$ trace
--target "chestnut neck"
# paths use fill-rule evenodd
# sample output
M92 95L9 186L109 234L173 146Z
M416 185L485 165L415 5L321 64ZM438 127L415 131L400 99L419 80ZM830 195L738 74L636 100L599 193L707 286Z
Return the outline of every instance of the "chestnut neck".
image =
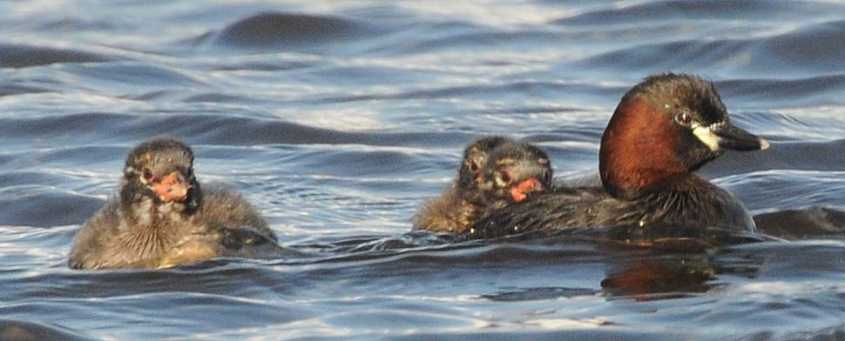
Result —
M681 134L669 115L663 114L657 106L645 96L625 97L619 105L604 132L600 149L599 162L600 175L605 190L615 197L625 199L634 199L663 188L675 180L691 175L690 170L677 153L681 143Z

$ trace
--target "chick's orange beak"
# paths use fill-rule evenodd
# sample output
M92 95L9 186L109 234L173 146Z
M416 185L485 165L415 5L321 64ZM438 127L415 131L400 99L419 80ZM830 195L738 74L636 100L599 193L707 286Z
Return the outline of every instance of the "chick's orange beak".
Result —
M165 202L181 202L185 200L191 186L180 173L174 171L161 179L159 182L153 183L152 187L159 199Z
M534 192L541 192L545 190L543 184L537 179L533 177L520 182L512 187L510 191L511 196L514 202L520 202L526 199L529 193Z

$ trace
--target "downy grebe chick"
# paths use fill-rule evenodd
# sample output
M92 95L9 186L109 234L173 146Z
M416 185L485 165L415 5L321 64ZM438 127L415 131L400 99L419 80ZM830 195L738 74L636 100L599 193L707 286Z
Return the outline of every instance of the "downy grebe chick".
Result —
M502 144L513 143L511 139L499 136L490 136L478 139L465 148L456 179L448 190L437 197L426 201L413 217L413 225L415 229L427 230L432 232L445 233L460 233L470 226L480 212L481 196L479 187L484 181L482 177L482 169L486 164L489 153L495 148Z
M542 150L529 144L517 143L504 137L488 137L477 140L465 149L464 158L458 173L458 178L448 191L424 204L414 217L414 225L416 229L422 229L442 233L462 233L472 225L477 218L494 209L525 200L530 195L541 192L550 187L552 173L548 157Z
M69 267L77 269L128 268L160 268L201 261L216 257L267 258L279 252L276 236L256 210L238 194L219 187L202 189L195 176L193 166L194 155L191 149L183 143L170 138L156 138L135 146L126 160L119 194L111 199L94 216L89 219L77 234L69 256Z
M490 153L486 164L482 170L482 177L483 181L480 190L482 207L485 213L503 208L515 203L522 202L551 188L553 173L549 158L546 153L536 146L526 143L507 143L499 146Z
M768 142L732 125L727 112L713 84L695 76L680 74L664 74L646 78L623 96L602 136L599 158L599 166L602 188L560 188L529 201L498 210L478 222L466 237L473 238L495 237L528 231L551 231L578 228L614 227L611 238L632 239L648 239L673 236L680 231L703 231L706 226L739 234L754 232L754 223L744 206L730 193L693 174L701 166L722 154L725 149L741 151L768 149Z

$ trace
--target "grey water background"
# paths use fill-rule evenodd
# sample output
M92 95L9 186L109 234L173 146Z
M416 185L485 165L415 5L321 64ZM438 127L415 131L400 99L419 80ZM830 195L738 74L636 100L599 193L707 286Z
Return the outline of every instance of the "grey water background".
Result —
M669 71L695 73L715 81L736 124L768 138L774 146L764 153L727 156L702 171L708 178L737 194L755 214L814 207L843 208L845 127L845 3L828 1L480 1L207 1L0 1L0 339L292 339L297 338L386 339L747 339L845 339L845 241L836 237L742 245L699 254L669 254L564 238L450 244L425 233L410 233L410 218L421 202L448 187L464 144L483 134L506 134L538 144L550 153L557 176L569 180L595 174L599 137L621 94L647 74ZM132 145L156 135L177 136L194 146L199 181L233 184L264 213L285 246L302 251L305 256L266 261L222 259L168 270L84 272L66 269L66 255L76 230L115 191L124 157Z

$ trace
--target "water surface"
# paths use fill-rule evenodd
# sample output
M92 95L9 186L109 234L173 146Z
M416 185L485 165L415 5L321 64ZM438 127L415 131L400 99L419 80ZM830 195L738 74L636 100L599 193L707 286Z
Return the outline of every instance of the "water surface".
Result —
M845 337L845 239L831 235L793 242L766 242L725 248L705 253L670 254L565 237L454 244L429 234L408 234L412 214L422 201L448 187L464 144L483 134L506 134L538 144L550 153L556 173L565 179L595 174L599 137L621 94L648 74L667 71L696 73L715 81L736 124L770 139L774 146L765 153L729 155L702 170L714 182L736 193L755 214L772 214L814 207L843 208L845 161L841 153L845 131L845 49L845 5L828 1L493 1L432 2L328 1L275 2L65 1L0 1L0 293L0 339L145 339L149 338L268 339L316 338L547 339L788 339ZM157 134L180 137L195 148L199 181L232 183L265 214L284 245L305 252L307 256L266 261L220 260L160 271L70 271L65 258L79 226L114 192L124 157L131 146ZM843 224L837 215L815 209L786 215L836 227Z

